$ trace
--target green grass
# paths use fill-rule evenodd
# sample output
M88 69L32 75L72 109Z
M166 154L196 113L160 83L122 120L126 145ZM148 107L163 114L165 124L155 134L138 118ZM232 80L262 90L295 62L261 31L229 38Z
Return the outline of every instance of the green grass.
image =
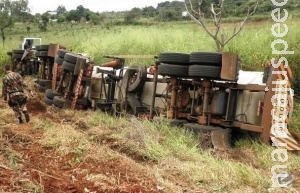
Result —
M36 25L31 26L31 33L27 34L26 29L23 24L16 24L14 28L6 32L8 37L5 46L1 51L0 60L0 65L9 61L5 53L12 49L17 49L24 37L41 37L44 44L51 43L59 43L76 52L85 52L95 59L96 63L100 64L106 60L102 58L105 55L137 54L147 54L156 55L162 52L185 52L189 53L195 51L215 51L214 41L196 24L186 21L184 22L160 23L149 26L94 26L86 24L52 24L47 32L40 33ZM226 47L226 51L230 51L239 54L243 62L243 68L248 69L260 69L260 65L272 58L270 44L275 40L270 30L274 22L269 21L258 23L249 23L241 33ZM300 21L291 19L287 22L289 29L289 34L284 38L289 44L290 49L298 53L299 49L299 34L296 28ZM239 23L225 24L225 34L231 34L234 28Z
M0 66L9 62L6 52L12 49L18 49L23 37L38 37L42 38L43 44L52 43L59 43L76 52L84 52L91 56L98 65L108 60L103 58L104 55L142 55L147 54L152 55L156 55L162 52L184 52L188 53L196 51L215 51L215 46L213 40L205 32L201 27L191 21L186 21L182 22L158 23L154 25L128 26L111 26L107 25L95 26L88 24L72 24L68 23L64 24L51 24L47 32L39 32L36 24L26 24L31 26L31 31L28 35L24 24L15 24L14 28L6 31L7 37L5 46L0 52ZM239 54L242 60L242 68L246 70L262 70L261 64L273 58L271 47L271 43L276 39L272 34L270 30L274 22L270 20L262 22L252 22L248 23L242 32L231 42L227 46L224 50ZM282 39L287 41L289 45L289 49L295 51L294 55L288 57L290 63L294 69L296 75L300 75L300 69L296 66L299 59L299 41L300 35L298 31L299 20L290 18L286 23L289 28L288 35ZM230 35L239 23L235 21L234 23L228 23L224 25L224 33ZM153 65L153 60L132 60L127 60L127 64L135 62L142 63L146 65Z
M39 141L43 145L53 145L59 154L65 155L69 152L75 153L78 157L71 162L66 164L72 167L78 164L88 156L92 156L96 159L118 159L123 156L131 158L138 164L144 168L148 168L150 173L155 176L157 182L163 187L170 192L180 192L188 184L188 190L194 191L203 190L217 192L266 192L271 186L271 177L270 168L276 163L271 160L271 153L274 148L246 139L242 139L236 142L236 146L231 150L223 152L222 151L202 150L199 146L200 141L195 135L181 128L171 127L168 122L157 122L141 121L134 117L118 118L109 116L104 113L94 112L88 112L87 129L83 131L77 129L69 123L61 123L59 127L55 124L45 131L44 137ZM287 163L289 172L295 173L300 166L300 157L295 154L289 154L289 159ZM79 112L72 112L72 119L78 120L85 116L87 112ZM62 110L60 113L52 113L55 118L60 118L68 117L70 112ZM286 192L293 190L288 188ZM273 192L280 192L280 189Z

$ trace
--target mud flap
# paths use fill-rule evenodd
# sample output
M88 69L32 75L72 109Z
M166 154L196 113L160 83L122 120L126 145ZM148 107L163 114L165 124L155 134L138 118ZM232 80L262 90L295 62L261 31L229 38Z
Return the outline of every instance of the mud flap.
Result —
M227 150L231 148L231 129L227 129L229 128L225 129L220 129L211 131L211 137L212 143L214 147L214 149L223 150Z
M222 62L221 77L224 81L225 80L237 81L238 79L239 64L239 60L238 55L226 52L222 53Z

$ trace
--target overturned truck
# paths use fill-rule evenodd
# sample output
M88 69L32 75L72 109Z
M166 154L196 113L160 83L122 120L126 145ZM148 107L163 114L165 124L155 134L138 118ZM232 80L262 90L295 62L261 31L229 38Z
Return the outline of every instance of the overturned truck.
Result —
M268 143L272 142L285 144L288 150L300 150L300 146L288 130L293 109L293 92L291 88L292 74L290 67L280 63L274 67L270 63L266 64L264 72L257 72L243 71L239 69L240 57L231 53L194 52L190 54L180 53L162 53L157 56L106 56L110 61L101 65L95 65L93 61L84 56L61 49L57 49L56 57L54 61L52 73L51 88L45 91L44 103L60 108L83 109L98 109L109 112L115 115L119 115L125 112L142 118L151 119L158 117L170 120L173 123L194 130L210 133L214 146L221 148L230 148L230 133L236 131L248 131L259 135L264 142ZM145 65L135 64L125 67L125 59L133 57L149 58L151 67L147 69Z

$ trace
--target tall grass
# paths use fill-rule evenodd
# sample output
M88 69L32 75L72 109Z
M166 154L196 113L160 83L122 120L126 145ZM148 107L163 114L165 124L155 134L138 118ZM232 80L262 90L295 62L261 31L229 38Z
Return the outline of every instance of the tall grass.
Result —
M47 32L39 33L36 26L31 26L31 33L27 34L26 29L23 25L19 24L9 31L5 47L1 50L0 59L1 64L9 61L6 52L12 49L17 49L24 37L41 37L44 43L58 43L64 45L76 52L85 52L94 58L96 62L100 64L106 60L102 58L105 55L137 54L147 54L156 55L162 52L184 52L189 53L195 51L215 51L214 41L197 25L191 22L174 22L172 23L159 23L155 25L147 26L113 26L109 27L101 26L94 26L86 24L66 24L62 25L58 24L52 24ZM249 23L243 31L226 47L226 51L230 51L240 55L243 62L243 68L248 69L260 69L260 65L273 57L271 51L270 45L275 39L272 35L271 31L272 21ZM291 20L288 22L289 32L285 39L289 44L290 50L299 51L299 38L300 34L297 31L298 20ZM239 23L225 25L224 32L230 35Z
M79 164L89 155L98 160L124 159L124 157L134 160L131 167L140 167L147 171L154 176L159 185L165 188L167 192L195 192L199 191L208 192L267 192L271 185L270 179L271 177L270 169L274 163L272 161L270 156L273 148L248 140L241 140L236 143L236 148L226 152L202 151L199 147L199 141L195 135L180 128L171 127L167 122L157 122L141 121L134 117L127 117L127 119L114 118L97 112L88 112L89 116L87 120L87 129L83 131L77 129L64 118L70 117L70 111L63 111L58 113L52 113L54 117L67 121L59 124L54 124L50 127L44 130L43 138L39 142L42 146L53 147L61 155L65 155L69 153L75 153L78 159L73 162L67 163L69 167ZM299 156L291 155L287 163L289 171L296 171L300 165ZM86 116L86 112L77 111L72 113L71 119L78 120ZM34 116L33 120L36 129L40 124ZM285 192L289 192L293 188L289 187ZM271 192L282 192L279 189ZM293 172L296 176L298 172ZM295 183L299 181L295 179ZM295 188L299 185L295 184Z
M36 26L32 26L31 34L27 34L23 25L16 25L9 34L7 40L5 48L1 50L1 55L0 62L3 63L7 58L5 55L6 51L17 48L21 43L23 37L41 37L44 43L58 43L62 44L76 52L85 52L91 55L99 63L103 62L102 55L139 54L151 54L155 55L161 52L178 52L211 51L215 50L214 42L199 26L191 22L174 22L172 23L160 23L150 26L114 26L110 27L100 26L93 26L85 24L79 24L71 26L73 24L63 24L65 25L54 24L50 26L48 31L42 33L37 31ZM243 31L226 47L226 51L231 51L240 55L243 61L245 68L255 68L260 67L257 65L253 66L253 64L261 64L272 57L270 45L274 39L270 30L273 23L270 21L259 23L249 23ZM286 38L289 43L291 49L299 50L299 33L297 33L297 24L300 22L289 21L289 33ZM224 32L230 34L236 25L232 24L228 25L225 24Z

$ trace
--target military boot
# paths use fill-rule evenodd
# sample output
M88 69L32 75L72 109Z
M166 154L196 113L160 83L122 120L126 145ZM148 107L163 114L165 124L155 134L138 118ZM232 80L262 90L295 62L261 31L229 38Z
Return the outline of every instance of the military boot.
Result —
M23 112L25 116L25 117L27 124L30 120L29 114L28 111L23 111Z

